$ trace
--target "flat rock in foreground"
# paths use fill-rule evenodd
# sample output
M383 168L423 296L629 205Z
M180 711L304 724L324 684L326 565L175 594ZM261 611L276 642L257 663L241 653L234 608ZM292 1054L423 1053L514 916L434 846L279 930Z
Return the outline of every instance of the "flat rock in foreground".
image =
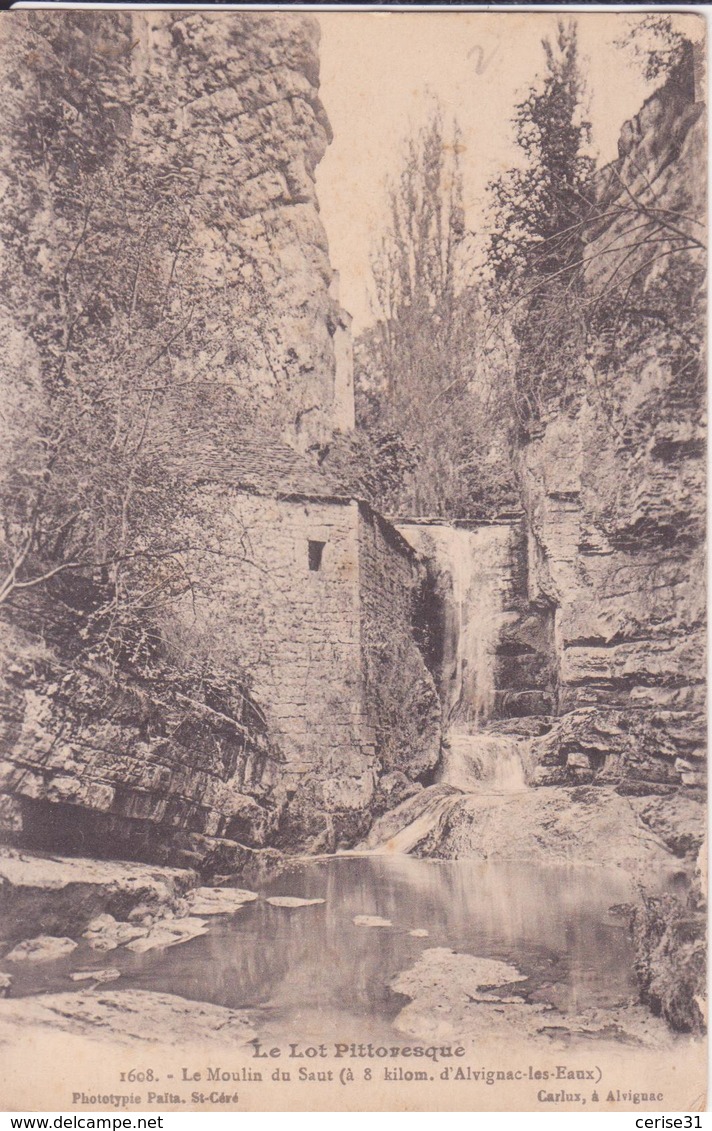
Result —
M50 1029L122 1043L132 1044L137 1041L164 1045L197 1044L207 1041L215 1041L226 1047L244 1043L255 1035L249 1021L241 1012L206 1003L190 1001L173 995L133 989L119 990L98 990L92 991L67 992L0 1001L0 1044L15 1041L21 1028Z
M257 893L243 889L212 887L201 887L188 894L187 901L191 913L198 916L232 914L238 911L246 904L260 899Z
M19 889L26 888L49 890L59 890L73 884L109 885L129 891L145 888L160 893L163 886L187 887L192 881L192 873L186 869L172 868L128 861L112 860L98 860L82 857L37 855L9 848L2 848L0 852L0 881L6 882Z
M195 881L195 874L188 870L123 861L95 860L77 857L45 856L3 847L0 851L0 937L10 940L20 939L41 933L74 936L81 933L92 919L103 913L109 913L119 919L125 919L136 906L157 910L172 906Z
M580 1042L609 1042L618 1055L621 1043L642 1048L664 1048L670 1046L672 1037L664 1022L651 1016L645 1007L632 1003L607 1010L587 1009L579 1013L563 1014L547 1003L531 1002L516 992L505 988L527 980L525 975L508 963L438 947L425 950L414 966L398 975L391 984L393 989L412 999L394 1020L394 1027L399 1031L429 1042L473 1042L489 1048L509 1049L525 1041L533 1048L564 1048Z

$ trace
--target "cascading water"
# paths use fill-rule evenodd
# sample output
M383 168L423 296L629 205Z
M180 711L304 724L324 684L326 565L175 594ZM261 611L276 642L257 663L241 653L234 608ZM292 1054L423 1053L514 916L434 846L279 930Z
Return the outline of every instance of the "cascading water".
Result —
M444 599L441 630L443 636L440 680L445 720L450 728L467 729L479 728L492 717L495 708L497 647L508 616L507 607L513 581L513 565L515 554L516 528L509 521L476 527L439 524L405 524L398 528L417 550L430 560L437 575Z
M480 527L476 529L443 528L452 582L456 637L453 642L456 661L448 705L448 720L451 728L457 724L478 727L491 718L495 704L495 680L496 650L506 617L505 600L511 580L512 530L510 525Z
M527 740L488 732L484 729L494 714L496 705L497 651L510 612L517 542L517 526L505 521L481 526L461 526L431 523L402 525L401 531L432 564L444 595L442 625L441 693L447 730L446 748L439 781L465 792L487 788L505 792L526 788Z
M439 777L441 782L466 793L487 791L506 793L517 792L527 788L526 768L528 759L529 740L513 736L482 732L467 733L455 730L449 734Z
M425 841L457 803L461 794L515 794L527 789L528 739L484 730L496 707L496 653L507 618L512 585L516 530L510 522L472 528L439 524L405 524L399 529L432 564L445 595L442 622L441 693L448 734L437 782L377 821L362 849L373 852L410 852Z

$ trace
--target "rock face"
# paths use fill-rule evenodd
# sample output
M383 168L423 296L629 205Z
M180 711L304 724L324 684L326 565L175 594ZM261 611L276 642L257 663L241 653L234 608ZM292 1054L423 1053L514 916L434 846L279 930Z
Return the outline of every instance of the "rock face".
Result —
M0 763L0 796L4 804L0 817L4 834L39 847L198 865L210 855L212 843L227 835L251 848L264 846L277 814L260 789L261 770L271 754L260 712L246 696L242 701L242 719L221 718L205 704L175 701L172 705L134 681L109 680L106 673L65 664L53 650L43 646L41 659L33 638L5 625L3 683L0 713L3 759Z
M686 796L681 813L669 812L667 833L649 797L624 797L611 785L527 789L511 794L484 791L462 794L442 786L432 786L377 822L365 847L373 849L380 837L382 851L388 851L389 825L396 821L400 828L409 823L403 834L393 833L390 841L398 851L399 842L406 844L402 851L415 851L417 855L445 859L462 859L619 867L645 878L682 867L674 857L691 859L704 837L704 802ZM688 839L679 839L679 820L686 822ZM672 856L671 842L677 846Z
M242 390L266 403L284 437L304 448L323 439L349 412L348 380L336 369L349 361L341 356L348 319L333 296L333 275L315 193L314 172L332 136L319 95L318 25L312 17L275 14L208 15L160 12L127 15L136 47L130 54L135 97L132 119L133 138L144 161L164 175L179 177L192 196L195 220L195 248L204 275L220 285L237 280L254 301L242 331L250 357L249 368L224 350L211 359L212 378L240 384ZM346 403L336 405L337 384ZM267 301L267 319L258 306Z
M699 1034L706 1032L707 1003L706 998L706 907L696 906L692 894L683 900L670 894L660 895L645 895L632 914L633 935L637 949L636 968L642 1000L648 1004L655 1015L662 1016L674 1030Z
M228 382L239 390L246 410L302 448L323 440L354 413L346 344L348 318L334 296L334 276L315 195L314 172L332 136L319 96L318 23L311 17L286 13L106 13L102 16L23 13L2 39L4 92L8 97L0 172L5 189L19 207L7 220L6 244L17 244L22 275L4 281L18 310L38 300L27 288L50 288L82 230L85 195L96 200L82 247L83 272L117 249L102 247L93 226L100 208L133 208L152 262L144 264L143 282L162 288L180 258L193 309L190 334L172 344L175 384ZM44 186L44 199L28 199L38 134L34 113L41 114L45 99L57 150L56 185ZM169 247L151 227L152 219L181 233L178 251ZM45 239L47 224L52 228L52 248ZM75 280L68 279L70 300Z
M704 782L704 463L703 396L695 354L703 320L703 261L698 238L704 223L704 106L696 101L687 60L622 131L619 161L602 172L598 186L601 221L587 233L585 291L597 312L592 324L586 383L575 403L551 405L521 456L521 479L530 534L531 588L554 605L562 722L540 745L539 781L624 780L694 786ZM634 234L641 228L656 241L654 252Z
M122 449L145 457L145 507L136 503L133 470L124 496L112 483L109 495L125 502L123 523L87 511L87 546L102 540L101 530L130 527L130 512L150 513L150 529L135 555L121 548L120 565L76 568L77 592L70 600L52 571L62 623L52 617L55 588L35 589L12 607L7 685L1 691L0 819L7 833L38 847L172 862L232 873L268 844L352 843L370 823L370 807L411 789L434 769L440 753L439 701L412 635L410 617L417 562L392 528L357 500L333 497L307 453L354 420L347 317L340 308L314 190L314 172L331 135L318 94L318 24L295 14L110 13L102 20L82 12L64 19L23 13L0 46L9 102L0 152L0 178L13 207L2 214L0 281L23 329L12 349L15 384L30 363L46 401L65 372L87 400L82 414L93 420L99 403L118 405L80 481L91 483ZM161 579L151 551L146 593L160 593L154 626L141 604L137 644L119 643L117 657L91 648L101 585L117 590L116 574L159 534L153 508L159 483L181 502L164 537L181 537L180 582ZM49 128L57 157L49 177L41 142ZM132 432L123 398L127 388L141 427ZM98 372L109 382L107 399L91 383ZM106 262L117 279L107 286Z

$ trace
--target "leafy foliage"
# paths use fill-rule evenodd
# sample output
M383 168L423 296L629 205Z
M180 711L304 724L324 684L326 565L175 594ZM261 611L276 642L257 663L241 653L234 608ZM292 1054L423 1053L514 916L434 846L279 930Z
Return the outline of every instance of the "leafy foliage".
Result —
M3 171L6 193L0 233L4 253L1 270L5 357L4 448L1 472L0 603L28 617L33 601L38 624L46 623L49 599L55 631L75 656L158 679L160 664L172 664L176 678L196 688L221 685L220 672L208 672L186 641L183 656L168 655L161 627L166 609L195 587L186 565L187 542L176 523L192 507L188 480L166 475L159 453L182 410L205 397L211 360L219 350L238 359L249 350L234 311L268 309L258 275L247 267L218 284L205 270L193 220L195 180L167 163L147 162L132 128L131 17L77 12L60 21L40 13L23 13L2 45L7 90L13 92L6 111ZM244 422L246 410L232 406L235 427Z
M689 46L687 38L675 25L675 17L669 12L649 12L629 18L627 32L616 41L617 46L627 49L648 81L667 78L681 63Z
M590 125L584 114L585 88L580 66L575 22L559 21L556 40L544 39L545 72L517 108L514 120L515 137L524 165L509 170L491 185L495 219L487 258L494 282L491 303L507 311L518 348L513 409L522 429L541 416L548 398L555 397L567 404L581 383L580 362L585 331L580 312L585 223L592 213L591 180L595 164L585 150L590 141Z
M506 437L492 430L490 407L498 392L488 382L479 343L482 314L472 266L471 238L465 227L459 157L461 142L456 123L447 135L439 108L405 146L400 176L388 189L389 223L372 261L378 308L376 324L360 336L355 347L355 373L359 455L368 468L364 483L371 501L387 512L451 516L481 514L510 505L513 499L511 473L504 476Z
M634 908L632 919L632 932L636 950L635 964L641 999L649 1005L654 1014L662 1016L675 1031L699 1034L705 1033L706 959L705 951L706 919L703 909L696 907L691 894L685 900L671 894L655 895L642 891L640 904Z

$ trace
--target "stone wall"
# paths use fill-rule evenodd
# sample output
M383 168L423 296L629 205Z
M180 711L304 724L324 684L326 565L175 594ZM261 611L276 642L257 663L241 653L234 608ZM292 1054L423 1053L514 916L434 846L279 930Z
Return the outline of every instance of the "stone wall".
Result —
M281 498L212 487L205 489L215 501L215 539L222 551L216 559L198 562L196 572L205 579L197 606L201 630L212 639L215 649L226 650L250 675L254 694L264 709L271 737L286 761L269 783L286 794L289 804L282 832L283 840L319 835L333 821L346 837L363 821L374 788L375 754L363 704L360 648L358 506L349 499ZM321 549L311 551L321 557L310 561L310 542ZM193 616L192 602L185 615Z
M704 260L696 244L704 225L705 130L703 105L695 101L694 85L684 67L647 101L639 115L622 130L619 161L601 173L598 208L607 218L589 233L585 286L589 308L598 313L603 331L593 320L586 383L576 404L552 409L521 456L523 498L529 524L532 592L555 604L562 722L541 744L539 780L632 780L664 787L703 781L705 752L704 393L693 355L704 324ZM656 237L652 246L636 235L641 226ZM618 278L631 279L619 290Z
M270 738L284 761L268 763L264 779L277 803L285 802L275 842L282 845L354 843L370 826L374 806L386 807L434 769L440 754L440 707L434 684L413 636L413 604L421 569L415 555L395 529L366 505L344 497L267 495L215 485L202 488L203 504L212 508L215 553L195 562L193 572L205 580L184 607L187 624L197 615L196 632L208 640L214 653L250 674L251 691L264 710Z
M359 548L362 658L365 702L373 725L381 775L377 806L387 806L407 796L415 782L428 779L440 759L441 723L441 706L434 682L414 637L416 595L424 576L424 569L413 549L399 532L366 504L361 504L359 510Z

